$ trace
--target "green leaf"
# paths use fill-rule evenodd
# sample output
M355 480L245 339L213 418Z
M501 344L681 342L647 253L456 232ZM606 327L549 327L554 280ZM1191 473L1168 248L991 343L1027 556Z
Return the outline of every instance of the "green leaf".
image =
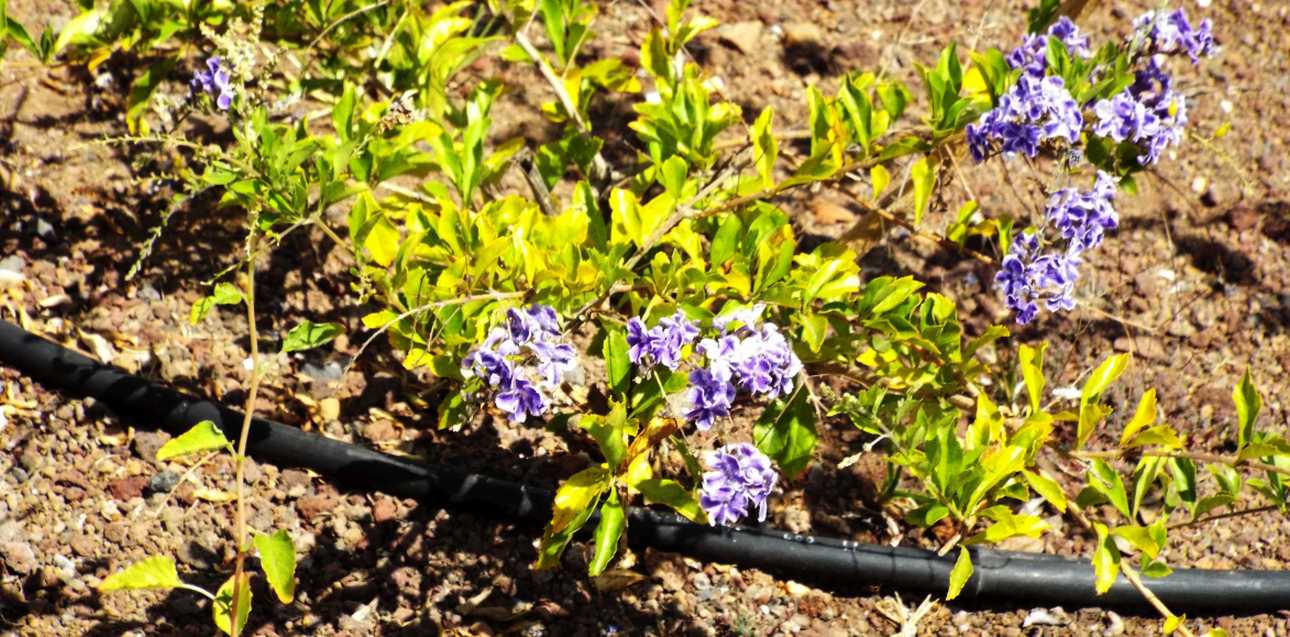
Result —
M669 507L686 518L697 523L706 523L706 515L691 491L687 490L677 480L654 478L650 478L636 483L635 488L642 493L647 502L662 504Z
M615 471L619 470L627 455L627 446L624 429L626 422L626 411L623 403L614 403L611 413L607 416L585 415L581 418L580 424L597 442L610 468Z
M231 620L232 607L235 578L238 593L236 621L239 634L246 625L250 610L252 599L249 573L243 573L241 577L232 576L220 587L212 604L212 612L215 624L223 632L230 635L234 632Z
M1048 343L1044 341L1037 349L1025 344L1021 345L1018 352L1019 363L1027 390L1032 414L1040 411L1045 381L1043 370L1044 357Z
M98 586L98 591L105 592L121 590L160 589L173 589L184 585L178 576L174 560L167 556L151 556L128 566L124 569L105 578Z
M195 325L202 321L213 307L217 305L233 305L242 303L244 299L243 292L233 284L226 282L220 282L215 287L211 295L201 298L193 305L190 317L190 322Z
M279 530L271 535L263 534L255 534L254 543L259 553L261 567L270 586L282 603L289 603L293 600L296 583L295 579L296 557L294 543L286 530Z
M955 565L951 571L950 576L949 587L946 596L947 601L952 600L958 596L966 585L974 570L971 560L969 552L966 548L961 547Z
M1119 473L1106 462L1100 459L1094 459L1091 464L1089 476L1090 477L1089 486L1103 495L1127 518L1131 516L1127 493L1122 478Z
M607 366L608 382L611 391L619 396L625 396L630 384L631 363L629 356L629 348L624 331L620 329L615 328L608 330L604 340L602 353Z
M61 52L66 46L73 44L81 44L91 41L94 36L99 29L102 20L106 14L103 9L92 9L79 15L66 23L59 32L59 36L54 45L52 53L56 54Z
M626 518L624 508L621 504L616 491L612 490L600 509L600 520L594 534L594 553L588 569L589 576L595 577L603 573L617 553L619 542L626 525Z
M1092 560L1095 574L1095 590L1099 595L1107 592L1115 582L1119 572L1120 564L1120 554L1114 542L1109 538L1107 526L1100 523L1094 523L1097 539L1097 547L1094 552Z
M1050 504L1061 512L1065 512L1068 504L1066 496L1059 484L1053 479L1047 476L1027 470L1023 470L1023 475L1030 487Z
M911 171L911 178L914 190L914 219L913 223L915 227L919 225L930 204L931 196L936 180L936 172L934 167L929 161L928 156L923 156L913 164Z
M1262 405L1261 398L1247 369L1233 390L1233 398L1238 416L1238 449L1243 448L1249 443L1253 441L1255 424Z
M211 420L203 420L184 433L168 441L156 451L156 460L160 462L179 456L220 448L226 448L232 450L231 444L220 429Z
M397 254L401 239L398 229L384 216L380 216L372 225L365 238L363 245L369 252L376 263L383 267L387 267L392 264Z
M1158 578L1166 577L1173 573L1173 569L1163 562L1158 560L1142 556L1139 567L1139 572L1146 577Z
M754 122L750 131L751 139L753 146L753 154L754 164L762 180L763 189L771 189L774 185L773 168L778 156L778 145L772 131L773 107L767 106Z
M757 448L775 461L787 477L795 476L805 468L811 457L817 438L815 426L815 412L810 406L805 388L800 386L787 402L779 400L767 406L755 425L754 436Z
M283 341L282 352L286 353L307 350L315 348L331 341L343 332L343 328L337 323L314 323L306 319L290 330Z
M685 159L678 155L674 155L663 162L658 173L658 181L674 199L681 199L689 168Z
M1094 428L1110 411L1100 404L1101 395L1125 370L1130 359L1129 353L1110 356L1090 376L1082 389L1076 440L1076 447L1082 447L1092 435Z
M152 95L173 66L174 61L168 58L151 66L143 73L138 76L131 84L127 100L126 120L127 128L131 134L148 135L148 126L142 119Z
M802 328L802 340L813 353L818 353L827 335L828 321L824 316L809 312L801 314Z

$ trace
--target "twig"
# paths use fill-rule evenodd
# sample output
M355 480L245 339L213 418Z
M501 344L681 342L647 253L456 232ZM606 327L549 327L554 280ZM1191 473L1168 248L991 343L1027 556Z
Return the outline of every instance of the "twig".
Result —
M235 565L230 606L230 637L238 637L242 627L238 622L240 601L241 582L244 577L246 522L244 472L246 447L261 379L261 371L258 362L258 336L255 313L255 281L256 236L253 229L248 237L247 253L247 281L244 301L247 309L248 331L251 364L249 386L235 459L235 478L236 502L235 525Z
M477 301L488 300L500 300L514 298L522 298L526 292L503 292L495 291L492 292L466 296L427 303L403 312L380 326L377 330L366 339L358 351L350 360L342 376L349 371L353 365L373 341L395 324L407 318L430 310Z
M1185 522L1173 524L1166 527L1168 531L1196 526L1200 525L1204 523L1228 518L1254 514L1280 509L1280 504L1270 504L1264 506L1249 508L1212 515Z
M1166 620L1176 618L1173 612L1144 584L1136 570L1126 560L1120 559L1119 570L1130 583ZM1088 531L1096 533L1096 529L1083 510L1076 502L1074 498L1068 498L1068 509L1079 523ZM1184 622L1180 622L1177 630L1185 637L1195 637Z
M592 134L592 128L576 107L563 82L556 74L545 58L533 45L522 30L515 30L514 37L516 42L522 49L535 63L543 76L551 86L565 110L570 116L581 131L588 134ZM610 173L609 165L598 150L592 158L591 169L591 180L597 191L609 179Z
M1205 462L1226 464L1232 466L1243 466L1259 470L1290 476L1290 469L1257 460L1240 458L1240 456L1190 451L1142 450L1139 455L1152 457L1186 459ZM1104 450L1102 451L1071 451L1070 455L1083 459L1118 459L1126 455L1122 450Z

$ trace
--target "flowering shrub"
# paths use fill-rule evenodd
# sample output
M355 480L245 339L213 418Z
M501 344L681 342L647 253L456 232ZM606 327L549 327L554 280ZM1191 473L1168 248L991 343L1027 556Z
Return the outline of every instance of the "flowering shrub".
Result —
M363 328L387 337L407 368L451 396L437 406L440 427L510 426L530 420L594 441L601 456L560 484L534 567L553 568L583 526L596 519L588 571L597 577L617 559L633 503L666 507L694 521L724 526L769 519L776 488L791 484L813 460L820 422L851 423L887 462L880 504L909 524L950 530L944 549L1046 533L1044 517L1016 503L1037 499L1074 518L1097 536L1095 587L1104 592L1118 576L1165 576L1166 515L1145 526L1137 514L1147 493L1162 492L1165 509L1198 518L1238 497L1246 485L1284 508L1290 442L1254 426L1261 402L1248 375L1234 393L1240 418L1235 456L1190 454L1182 435L1157 419L1154 392L1145 393L1114 448L1088 449L1113 412L1102 398L1130 360L1114 355L1087 376L1077 412L1048 412L1043 347L1009 346L1002 325L968 334L954 302L910 277L864 276L848 242L880 219L958 247L971 235L1004 248L997 262L996 286L1021 325L1076 306L1080 270L1118 225L1117 192L1134 190L1134 175L1183 145L1187 103L1167 69L1169 58L1186 54L1193 64L1217 51L1208 21L1193 29L1182 10L1151 12L1136 21L1130 38L1099 45L1051 0L1031 11L1028 35L1014 49L961 52L950 43L931 67L919 66L920 91L884 73L848 72L832 96L813 86L806 91L806 158L788 162L773 108L747 118L685 54L685 46L717 23L675 0L640 45L639 70L616 58L586 59L598 7L578 0L489 2L472 20L463 1L426 12L389 4L286 2L259 10L234 3L203 3L193 12L121 0L108 9L124 16L98 29L93 9L59 35L55 53L88 55L121 42L152 47L169 37L193 38L212 49L203 65L183 57L144 72L131 90L132 142L187 152L178 174L185 199L210 190L248 213L247 269L291 232L315 229L352 257L353 302L377 308L363 318ZM1034 226L970 201L941 237L924 223L959 155L981 162L1053 157L1047 206ZM543 145L496 138L490 113L507 94L499 79L477 79L462 71L479 56L494 55L513 72L547 82L556 98L538 108L560 134ZM867 213L843 238L808 249L799 243L780 195L804 187L844 189L856 177L867 192L847 192ZM616 166L591 120L592 106L610 94L632 101L631 135ZM228 119L235 143L218 149L185 141L178 123L194 109ZM294 120L279 115L310 86L329 100L330 122ZM222 280L192 311L195 323L218 305L253 304L254 292ZM305 322L286 333L284 351L323 346L343 327ZM1040 467L1055 457L1085 469L1074 490ZM973 570L969 553L960 549L947 597L957 596ZM163 71L174 68L192 95L166 97ZM1201 497L1196 475L1200 466L1219 477L1221 492ZM295 76L275 64L287 52L309 60ZM235 596L222 606L225 619L245 611ZM1268 479L1241 479L1238 466L1265 471ZM314 55L318 45L346 55ZM529 39L540 28L545 50ZM1115 463L1137 461L1127 475ZM1111 514L1089 517L1103 503Z

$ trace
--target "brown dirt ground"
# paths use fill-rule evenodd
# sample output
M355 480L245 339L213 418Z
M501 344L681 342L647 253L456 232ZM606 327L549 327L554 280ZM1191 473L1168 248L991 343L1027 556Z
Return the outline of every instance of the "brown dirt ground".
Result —
M1154 386L1167 417L1200 449L1222 449L1233 417L1229 389L1248 365L1267 401L1262 422L1283 430L1290 355L1290 205L1285 198L1290 9L1281 3L1218 2L1189 12L1213 18L1224 53L1181 77L1199 135L1231 120L1233 133L1208 145L1192 139L1119 204L1124 223L1086 266L1081 309L1019 331L1020 341L1049 339L1052 386L1070 386L1111 350L1136 352L1136 361L1111 397L1121 406ZM585 548L570 549L562 573L530 571L538 529L465 513L426 510L388 497L339 494L309 474L254 465L253 527L286 528L303 552L297 601L284 607L259 585L252 625L255 635L480 634L567 635L633 634L861 635L894 633L900 627L885 618L899 601L890 591L847 593L816 589L759 572L649 551L629 557L640 580L619 591L598 591L583 575ZM21 52L11 52L0 66L0 266L22 274L23 283L0 290L7 308L25 311L35 331L186 389L229 401L241 401L246 329L234 311L190 327L186 315L204 280L228 264L240 236L238 214L203 205L176 216L138 280L123 277L164 206L164 193L137 187L131 154L90 142L120 132L125 75L112 63L95 75L78 68L41 69ZM66 400L2 369L9 420L0 436L0 635L184 635L207 630L209 613L191 593L97 595L94 584L125 563L156 552L177 555L184 578L214 588L227 570L228 505L203 501L201 488L227 484L232 467L220 458L168 493L164 487L184 466L151 460L164 436L128 430L93 404ZM912 82L912 61L929 61L952 36L968 46L1013 43L1023 27L1021 1L738 2L703 2L704 11L742 29L747 53L716 33L701 38L692 53L750 116L773 104L781 122L803 121L804 88L813 81L830 88L844 69L883 66ZM455 433L432 431L407 377L386 352L369 353L346 375L339 370L359 345L343 337L332 352L282 358L259 407L260 413L342 438L549 486L586 464L585 445L533 428L489 424ZM816 468L786 488L771 517L776 527L870 541L928 544L918 533L893 534L862 505L874 462L839 471L835 462L859 448L856 433L839 423L826 431ZM261 267L261 333L278 335L301 317L356 323L364 309L335 304L347 293L344 260L303 235ZM1153 634L1160 621L1097 609L1046 609L1056 623L1023 626L1032 608L934 603L917 628L918 635ZM912 273L957 301L971 330L1008 319L990 288L988 268L895 233L865 256L866 273ZM1278 514L1262 514L1177 531L1165 559L1178 566L1284 569L1290 566L1290 525ZM1035 209L1039 187L1023 166L966 167L964 181L989 213ZM646 4L620 1L604 12L592 53L631 57L651 20ZM811 192L785 201L803 233L834 237L846 225L847 211L819 205ZM1204 618L1236 635L1290 635L1290 614ZM1093 33L1121 35L1149 1L1098 8L1083 22ZM9 12L28 24L68 19L71 3L13 0ZM1025 549L1071 554L1087 552L1087 537L1070 523ZM546 134L537 120L515 108L495 118L502 133ZM517 84L512 103L550 96L530 77ZM600 119L612 138L622 114L608 106Z

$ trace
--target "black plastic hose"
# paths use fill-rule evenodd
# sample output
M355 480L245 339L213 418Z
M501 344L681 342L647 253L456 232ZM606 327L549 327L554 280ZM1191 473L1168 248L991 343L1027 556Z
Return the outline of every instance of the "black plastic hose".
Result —
M721 528L694 524L676 515L633 507L629 514L629 540L632 545L682 553L698 559L755 568L814 583L849 588L872 586L937 593L946 591L954 560L923 549L872 545L751 528ZM376 491L420 501L428 505L466 508L501 517L545 521L549 516L553 492L438 465L425 465L303 431L281 423L254 418L246 448L249 456L281 467L309 468L349 491ZM92 397L138 428L181 433L202 420L212 420L232 441L239 436L243 414L209 401L198 399L101 363L32 334L8 322L0 321L0 362L44 385L77 397ZM1025 605L1104 606L1143 606L1142 596L1122 576L1104 596L1095 594L1093 569L1088 562L1047 555L972 548L974 572L959 598L999 601ZM1256 612L1290 608L1290 573L1278 571L1179 569L1164 579L1147 580L1151 590L1175 612Z

